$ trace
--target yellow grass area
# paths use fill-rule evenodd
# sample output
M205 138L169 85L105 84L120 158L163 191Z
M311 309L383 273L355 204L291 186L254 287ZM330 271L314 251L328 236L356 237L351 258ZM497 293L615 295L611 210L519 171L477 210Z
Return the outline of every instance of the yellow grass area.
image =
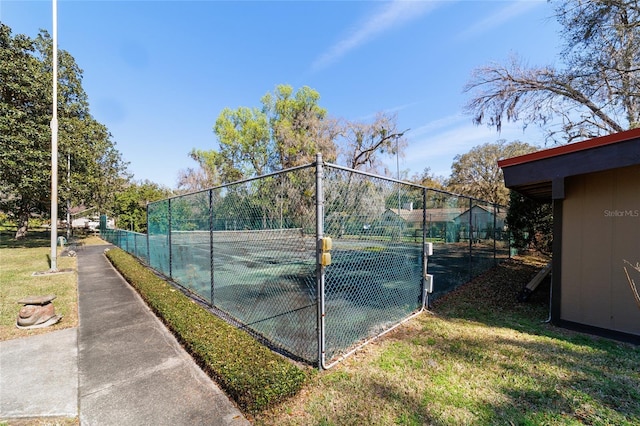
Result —
M19 418L3 420L0 420L0 426L67 426L71 426L80 425L78 417L71 418L57 417L46 417L44 418Z

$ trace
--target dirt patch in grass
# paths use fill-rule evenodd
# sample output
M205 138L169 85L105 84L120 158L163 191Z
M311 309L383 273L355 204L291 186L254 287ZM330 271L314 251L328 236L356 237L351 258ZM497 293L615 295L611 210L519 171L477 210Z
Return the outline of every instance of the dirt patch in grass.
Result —
M432 311L443 316L480 320L498 325L516 325L532 321L536 326L548 318L549 306L550 277L546 278L538 287L526 303L519 302L519 296L523 289L550 260L545 257L530 255L507 260L476 278L470 282L447 294L433 303Z
M12 419L0 420L0 426L69 426L74 426L80 424L78 418L50 417L48 418L28 418Z
M108 245L109 243L98 236L94 235L87 235L89 236L79 237L75 238L75 241L83 245ZM71 240L73 243L74 239Z

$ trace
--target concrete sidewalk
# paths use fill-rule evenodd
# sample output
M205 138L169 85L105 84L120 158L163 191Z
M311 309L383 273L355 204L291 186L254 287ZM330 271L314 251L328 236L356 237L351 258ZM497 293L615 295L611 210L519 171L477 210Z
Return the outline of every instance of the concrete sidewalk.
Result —
M139 296L114 269L103 254L106 246L86 246L78 250L79 327L2 343L0 392L0 418L59 416L79 416L81 425L245 425L250 424L227 397L182 348L174 337L149 309ZM45 353L59 352L63 359L59 361L46 357L34 359L32 367L26 367L26 361L33 359L33 354L43 347ZM35 400L42 401L43 406L31 404ZM32 383L27 382L25 376L37 380ZM7 387L17 376L19 380Z
M77 327L23 338L0 342L0 419L32 417L76 417L78 413L78 368Z

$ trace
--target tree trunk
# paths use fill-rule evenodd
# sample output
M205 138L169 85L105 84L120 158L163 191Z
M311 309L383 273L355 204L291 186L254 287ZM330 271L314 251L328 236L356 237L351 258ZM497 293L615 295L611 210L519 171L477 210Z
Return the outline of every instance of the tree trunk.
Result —
M27 234L28 227L29 211L21 211L18 216L18 225L17 230L15 235L15 239L17 240L25 238Z

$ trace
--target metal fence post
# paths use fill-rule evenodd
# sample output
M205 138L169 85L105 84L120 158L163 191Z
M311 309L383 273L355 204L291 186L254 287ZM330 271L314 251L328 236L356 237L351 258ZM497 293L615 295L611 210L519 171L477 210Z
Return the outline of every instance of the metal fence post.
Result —
M497 263L497 245L496 241L497 231L496 226L497 228L497 212L498 214L497 204L493 204L493 251L494 267Z
M324 196L323 183L324 177L322 157L321 153L317 153L316 156L316 290L317 312L318 350L318 367L322 370L324 363L325 345L324 318L325 320L324 291L324 268L321 263L322 249L322 242L324 230Z
M422 234L422 270L426 272L427 270L427 264L428 260L426 252L426 235L427 231L426 226L427 226L426 213L427 198L426 193L427 190L424 186L422 189L422 201L423 209L422 226L423 231ZM421 289L422 307L423 310L428 304L428 298L427 293L425 287L426 285L425 278L426 280L425 273L423 272L422 277Z
M150 248L150 240L149 235L150 231L149 210L149 203L147 200L146 207L146 222L147 220L146 229L146 233L147 263L149 265L151 265Z
M209 191L209 229L210 257L210 303L213 308L214 305L214 263L213 236L214 224L213 201L213 191L211 188Z
M468 231L469 241L469 282L473 277L473 199L469 197L469 227Z
M171 230L172 226L171 207L171 199L168 199L168 205L167 209L168 219L167 233L168 233L169 267L169 277L173 278L172 273L172 245Z
M511 259L512 257L512 253L511 255L512 249L512 232L510 227L507 232L508 244L507 242L508 250L508 258Z

